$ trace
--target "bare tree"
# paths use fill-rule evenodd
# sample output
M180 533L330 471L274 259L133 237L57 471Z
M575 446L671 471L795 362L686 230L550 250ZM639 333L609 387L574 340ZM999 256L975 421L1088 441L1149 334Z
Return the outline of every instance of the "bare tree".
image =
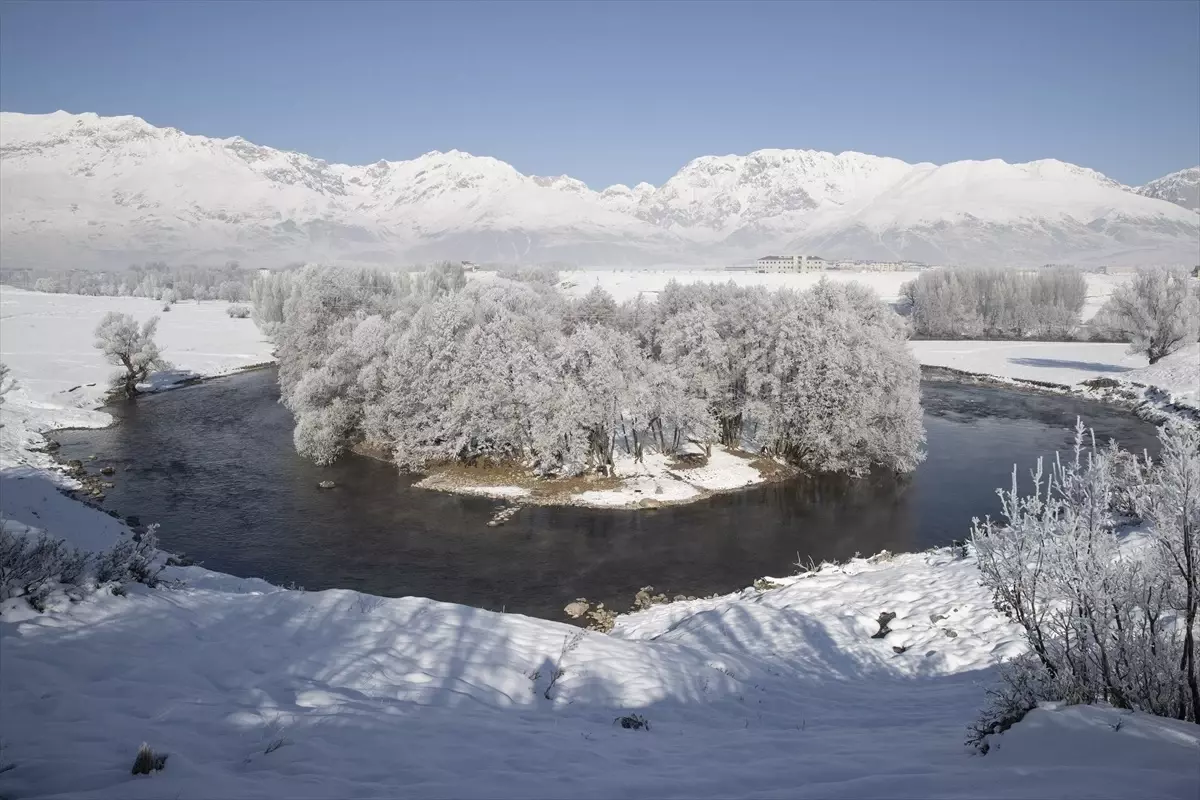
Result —
M95 346L101 350L109 363L122 367L123 371L113 376L113 390L131 398L137 393L137 385L146 380L150 373L168 366L153 338L157 327L158 317L152 317L139 328L137 322L131 315L109 311L95 330L96 339Z
M1136 273L1132 280L1118 287L1114 292L1104 310L1104 320L1113 331L1130 341L1130 353L1146 355L1151 365L1196 339L1200 329L1200 301L1187 271L1182 268L1143 268Z

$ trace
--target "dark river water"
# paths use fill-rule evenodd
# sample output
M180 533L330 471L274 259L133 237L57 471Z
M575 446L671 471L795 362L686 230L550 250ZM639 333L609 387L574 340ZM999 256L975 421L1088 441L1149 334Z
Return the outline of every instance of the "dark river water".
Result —
M99 456L91 466L113 465L117 470L103 506L160 525L159 538L165 550L186 553L210 569L314 589L349 588L387 596L414 595L559 619L565 603L582 596L624 611L640 587L653 584L659 591L697 595L739 589L759 576L792 574L796 560L843 559L854 555L919 550L966 537L971 518L999 512L996 486L1008 486L1014 462L1024 479L1037 457L1070 448L1077 414L1095 429L1101 441L1115 437L1123 446L1157 452L1154 427L1127 413L1079 399L933 381L922 384L929 457L911 476L799 479L657 510L622 511L527 506L501 527L486 526L499 501L420 490L388 464L355 455L322 469L298 457L292 447L292 416L279 403L274 369L255 371L137 400L111 409L119 421L110 429L57 432L63 459ZM335 480L336 489L318 490L317 482Z

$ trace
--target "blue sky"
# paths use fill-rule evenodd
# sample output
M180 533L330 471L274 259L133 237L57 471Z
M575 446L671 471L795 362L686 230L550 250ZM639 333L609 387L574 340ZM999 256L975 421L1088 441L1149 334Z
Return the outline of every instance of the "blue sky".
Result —
M692 157L774 147L855 150L920 162L999 157L1012 162L1049 157L1086 165L1132 185L1200 162L1200 2L1039 2L645 3L290 3L274 2L0 3L0 108L7 111L133 114L196 134L245 137L258 143L351 163L410 158L431 150L459 149L508 161L524 173L573 175L598 188L614 183L662 182Z

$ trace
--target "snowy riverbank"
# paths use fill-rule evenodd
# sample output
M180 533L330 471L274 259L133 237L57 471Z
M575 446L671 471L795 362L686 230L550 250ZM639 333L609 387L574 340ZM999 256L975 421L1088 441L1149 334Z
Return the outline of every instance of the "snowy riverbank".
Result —
M191 567L169 567L164 577L184 584L152 590L134 584L123 597L99 591L74 604L61 599L43 614L13 603L0 617L0 794L7 797L148 798L279 797L815 797L1099 797L1194 798L1199 790L1200 727L1099 707L1045 707L996 738L988 756L972 755L962 744L999 659L1021 652L1019 633L994 609L973 562L944 550L831 565L807 576L774 579L778 588L660 606L619 619L613 634L582 633L569 625L417 598L386 599L348 591L302 592ZM108 373L90 346L95 320L113 306L145 318L160 308L148 301L4 293L0 331L4 358L21 384L0 409L0 516L96 552L130 533L124 523L57 492L69 483L40 451L42 431L64 425L105 423L95 387ZM221 304L179 305L163 317L160 337L169 358L196 375L217 374L269 359L269 348L248 320L228 320ZM169 756L162 773L132 777L129 767L141 742ZM883 610L897 615L886 638L871 639ZM650 723L648 731L624 728L613 721L634 714Z

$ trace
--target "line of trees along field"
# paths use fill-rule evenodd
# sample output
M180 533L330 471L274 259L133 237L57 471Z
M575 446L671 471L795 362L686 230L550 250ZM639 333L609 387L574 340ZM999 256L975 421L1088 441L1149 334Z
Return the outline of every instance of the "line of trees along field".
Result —
M910 314L914 335L930 338L1073 339L1081 327L1080 315L1087 296L1086 282L1081 271L1072 267L1055 267L1029 271L1001 268L959 267L924 271L902 289L902 300Z
M617 451L639 459L647 451L672 454L689 445L708 448L717 443L777 455L808 471L863 473L876 466L903 472L913 469L923 458L918 366L906 347L905 322L864 286L824 282L805 292L709 284L669 285L655 301L618 302L599 288L576 300L558 290L556 273L533 269L467 282L459 268L441 264L417 274L321 267L261 276L251 289L256 321L277 340L282 400L296 417L295 442L300 454L326 464L360 440L387 450L401 468L419 470L437 462L490 460L521 464L542 474L565 476L612 469Z
M100 296L124 296L143 297L170 302L178 300L219 300L233 302L248 300L254 273L241 268L237 262L231 261L220 267L187 265L175 266L159 261L117 270L98 271L78 269L52 270L4 270L1 282L14 287L44 292Z
M927 339L1086 340L1131 343L1130 352L1146 355L1151 364L1194 341L1200 333L1200 284L1185 268L1149 267L1140 269L1115 288L1109 300L1086 325L1080 317L1088 293L1083 273L1075 267L1061 266L1029 271L1000 268L953 267L927 270L902 288L899 310L908 316L913 336Z

